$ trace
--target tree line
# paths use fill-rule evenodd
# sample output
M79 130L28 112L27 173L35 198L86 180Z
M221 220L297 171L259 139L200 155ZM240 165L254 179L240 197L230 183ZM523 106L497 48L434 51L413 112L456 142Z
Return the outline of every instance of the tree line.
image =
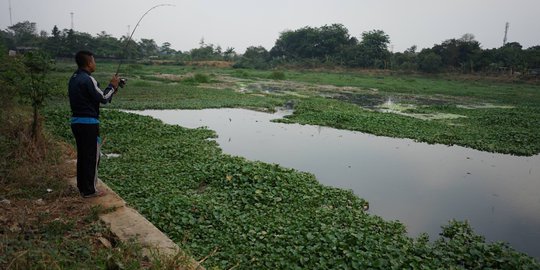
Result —
M234 67L245 68L266 69L284 65L291 65L303 67L315 67L319 66L400 70L404 71L436 73L441 72L476 73L506 73L537 74L540 67L540 46L535 46L525 49L519 42L509 42L498 48L482 49L479 41L471 34L466 34L459 38L448 39L432 47L420 50L414 45L402 52L393 52L389 50L390 38L383 30L374 30L363 32L359 38L352 36L342 24L325 25L320 27L307 27L281 32L270 51L261 46L249 46L242 55L237 54L234 48L229 47L224 50L219 45L207 44L202 39L198 47L185 52L173 50L169 41L158 46L154 40L142 38L140 41L128 40L127 36L116 38L103 31L94 36L71 29L59 30L55 25L50 34L42 30L38 35L35 22L24 21L0 31L0 40L5 48L16 49L40 48L55 57L72 57L79 49L87 49L93 51L97 57L117 59L123 58L132 59L170 59L178 61L203 60L211 60L234 61Z
M418 71L431 73L446 72L473 73L481 72L486 73L537 73L540 68L540 46L535 46L525 49L517 42L509 42L499 48L489 49L482 49L479 41L471 34L466 34L457 39L448 39L439 44L417 51L415 44L403 52L391 52L388 48L390 44L390 37L383 30L374 30L363 32L360 39L350 35L347 29L341 23L319 27L305 27L295 30L290 30L282 32L269 52L263 47L249 47L235 65L241 67L266 68L282 64L295 64L305 66L317 66L321 65L357 68L387 69L409 71Z
M73 57L77 51L84 49L92 51L98 58L123 59L141 59L150 58L184 60L221 60L232 61L238 56L232 47L224 50L219 46L208 44L201 40L199 48L195 48L187 52L177 51L172 48L170 42L165 42L159 45L152 39L147 39L143 38L139 41L129 40L128 36L117 38L103 31L94 36L90 34L69 29L59 30L58 26L54 26L50 33L43 31L37 32L36 23L27 21L23 21L13 25L4 30L0 30L0 44L7 49L14 50L21 52L38 48L43 50L53 57Z

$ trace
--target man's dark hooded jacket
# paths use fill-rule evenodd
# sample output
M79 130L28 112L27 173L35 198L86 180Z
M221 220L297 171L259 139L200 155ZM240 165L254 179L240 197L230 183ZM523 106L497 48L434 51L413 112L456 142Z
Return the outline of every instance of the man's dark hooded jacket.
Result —
M72 113L72 118L92 118L98 120L99 118L99 111L100 103L106 104L106 103L111 102L114 91L113 87L110 83L106 89L101 90L97 81L86 70L78 69L72 76L69 82L68 90Z

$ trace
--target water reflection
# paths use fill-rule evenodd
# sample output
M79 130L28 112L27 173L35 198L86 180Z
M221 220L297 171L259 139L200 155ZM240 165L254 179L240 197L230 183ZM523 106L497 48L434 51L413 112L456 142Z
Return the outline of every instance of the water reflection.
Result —
M269 114L240 109L209 109L205 110L168 110L135 112L144 115L150 115L169 124L177 124L190 128L205 126L216 131L219 137L217 141L224 152L254 160L258 160L314 173L321 183L346 189L352 189L354 193L370 202L370 211L388 220L401 220L413 237L425 231L434 239L440 232L440 227L452 218L469 220L476 231L491 241L506 241L519 250L540 258L540 172L540 156L524 157L487 153L457 146L430 145L409 140L375 136L367 134L316 126L272 123L271 119L280 118L292 112L283 110L275 114Z

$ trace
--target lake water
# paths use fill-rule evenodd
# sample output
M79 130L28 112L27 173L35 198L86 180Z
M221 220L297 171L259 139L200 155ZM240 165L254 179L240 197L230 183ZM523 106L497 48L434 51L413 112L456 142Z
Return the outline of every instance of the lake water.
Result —
M168 124L175 124L190 128L205 126L217 132L219 136L216 140L225 153L270 163L276 163L283 166L313 173L322 184L352 190L370 203L370 212L389 220L399 220L405 224L410 235L415 236L423 232L429 233L431 239L435 239L441 231L440 227L451 219L468 220L475 230L489 241L505 241L518 250L540 259L540 156L522 157L484 152L457 146L431 145L410 140L376 136L362 133L317 126L273 123L269 120L283 117L292 111L281 111L271 114L241 109L206 109L202 110L150 110L133 112L138 114L152 116Z

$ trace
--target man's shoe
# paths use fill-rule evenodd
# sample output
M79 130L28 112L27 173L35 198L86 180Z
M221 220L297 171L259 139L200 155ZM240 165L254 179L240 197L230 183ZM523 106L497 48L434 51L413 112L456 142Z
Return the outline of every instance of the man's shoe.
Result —
M106 192L101 191L97 191L94 193L86 195L82 195L83 198L90 198L101 197L107 194L106 193Z

